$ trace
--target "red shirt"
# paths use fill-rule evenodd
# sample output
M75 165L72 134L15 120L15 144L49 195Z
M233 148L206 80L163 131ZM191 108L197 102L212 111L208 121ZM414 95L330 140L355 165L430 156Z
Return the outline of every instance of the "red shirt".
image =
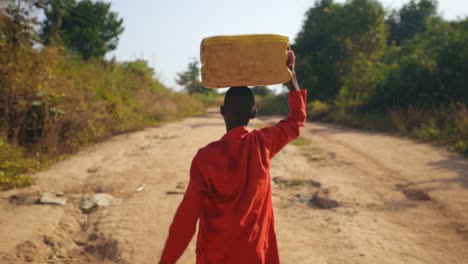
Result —
M161 259L163 264L176 262L183 252L192 238L196 228L196 221L200 219L196 249L197 263L236 263L266 263L270 264L279 263L279 259L276 238L274 228L270 173L270 164L272 157L285 146L288 142L297 137L306 119L306 90L290 92L289 101L290 114L276 125L249 132L246 127L237 127L230 130L218 141L214 142L199 150L193 159L190 171L190 181L183 199L175 215Z

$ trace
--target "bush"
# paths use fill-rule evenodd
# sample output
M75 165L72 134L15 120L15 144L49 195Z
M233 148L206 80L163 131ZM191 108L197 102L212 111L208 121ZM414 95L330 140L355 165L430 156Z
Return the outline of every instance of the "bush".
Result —
M98 139L120 133L139 129L161 122L185 116L203 113L205 106L201 101L186 94L172 92L150 76L147 65L143 66L142 62L123 64L98 61L87 61L71 56L59 48L45 47L40 51L25 47L16 47L14 51L0 46L0 103L0 137L9 147L3 147L2 152L17 157L18 162L27 162L38 159L25 158L30 153L42 153L53 157L76 151L81 146L94 142ZM2 160L0 188L4 189L23 186L31 182L25 177L30 170L19 170L20 167L29 168L26 164L14 163Z
M465 154L466 155L468 155L468 108L465 106L458 111L454 114L456 133L457 133L459 138L455 144L454 143L454 148L458 151Z
M330 108L327 103L322 102L318 100L315 100L308 104L307 105L307 115L312 119L319 119L325 117L330 112Z
M439 127L435 119L431 119L422 123L421 123L420 127L413 130L412 133L415 137L420 139L427 140L439 139L440 138L442 133L441 132Z
M0 105L0 136L9 147L3 147L2 152L17 157L18 161L31 159L20 158L30 153L41 153L54 157L67 153L75 152L81 146L94 142L98 139L120 133L139 129L162 122L190 115L203 113L205 106L203 102L186 94L172 92L150 76L148 68L144 62L122 64L99 61L84 61L80 58L72 57L58 48L44 47L41 51L25 49L15 55L19 62L15 64L9 63L16 57L7 55L8 49L0 49L0 54L4 60L0 61L0 71L4 73L0 79L0 102L5 102ZM6 161L1 164L2 173L0 185L2 189L23 186L31 182L25 176L34 165Z
M455 150L465 155L468 155L468 140L459 140L455 143L454 148Z
M457 132L460 136L466 139L468 139L468 108L465 106L464 106L459 110L454 113L455 124Z
M22 187L30 185L33 181L25 175L35 170L39 167L39 163L36 161L31 159L25 158L25 154L23 149L9 145L4 142L0 138L0 190L3 190Z
M258 108L259 115L285 115L289 112L288 99L288 94L281 94L279 95L273 95L265 97L262 100L258 102Z
M191 96L204 104L205 107L218 107L223 104L224 96L224 95L216 93L217 92L210 92L208 93L193 93Z
M32 183L26 175L45 163L64 154L74 152L81 146L115 134L143 128L156 123L203 112L205 106L201 101L184 94L174 93L154 78L154 72L144 60L122 63L93 59L84 60L62 47L37 45L37 35L35 31L35 19L29 15L35 12L34 5L16 5L12 2L0 6L0 168L0 189L19 187Z
M307 11L302 28L295 40L292 48L297 55L296 68L301 85L311 89L307 96L312 100L317 99L327 102L333 102L329 109L314 101L308 105L308 113L311 118L318 118L366 129L394 131L424 140L433 140L445 144L454 145L457 150L464 151L468 136L466 107L468 103L468 51L468 18L464 17L449 21L440 16L437 10L437 0L416 0L403 5L400 10L392 10L386 15L379 1L362 1L350 0L342 4L335 1L318 1Z

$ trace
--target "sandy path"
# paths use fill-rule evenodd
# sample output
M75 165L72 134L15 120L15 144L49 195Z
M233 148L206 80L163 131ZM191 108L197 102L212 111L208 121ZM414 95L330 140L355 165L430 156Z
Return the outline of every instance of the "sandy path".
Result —
M468 263L468 161L428 145L380 134L367 133L320 124L307 124L301 137L311 140L310 144L305 141L298 145L289 145L277 155L272 166L272 176L275 180L274 199L276 223L282 263ZM187 183L190 162L197 149L222 136L225 130L222 120L215 115L201 118L189 118L180 122L116 137L87 149L35 176L37 184L29 188L0 193L0 263L154 263L159 258L171 220ZM14 194L33 194L39 191L62 191L69 200L66 206L36 205L14 205L7 199ZM89 215L81 213L77 206L84 195L102 191L124 199L121 205L103 208ZM320 203L312 198L315 192L328 193L328 198L338 202L338 207L319 210ZM194 263L194 245L193 241L179 263ZM251 127L260 127L277 119L270 118L253 122ZM143 186L142 192L135 191Z

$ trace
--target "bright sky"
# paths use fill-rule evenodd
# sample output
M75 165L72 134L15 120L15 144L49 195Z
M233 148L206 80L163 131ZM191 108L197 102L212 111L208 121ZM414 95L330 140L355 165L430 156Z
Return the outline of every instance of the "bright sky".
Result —
M159 79L168 86L176 89L180 89L175 82L176 73L185 71L189 62L193 59L199 59L199 49L201 40L205 37L217 35L245 34L254 33L271 33L289 36L292 42L300 30L304 19L305 12L314 4L315 0L233 0L229 1L207 0L106 0L112 3L112 10L117 12L124 20L125 31L121 36L117 50L111 53L120 61L140 59L146 59L155 70ZM446 19L454 19L468 16L468 0L439 0L439 11ZM386 8L397 8L410 0L380 0Z

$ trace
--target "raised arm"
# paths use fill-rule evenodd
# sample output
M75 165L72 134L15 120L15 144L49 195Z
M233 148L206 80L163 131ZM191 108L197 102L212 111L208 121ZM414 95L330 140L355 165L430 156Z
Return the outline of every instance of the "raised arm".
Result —
M286 84L290 92L296 91L300 91L299 85L298 82L295 70L295 56L293 51L289 49L288 52L288 59L287 63L288 67L291 71L292 72L292 76L291 80L287 83Z
M304 126L306 119L306 106L307 90L300 90L295 70L295 57L293 52L289 49L288 56L288 66L292 72L292 78L286 85L289 90L289 112L288 116L277 124L260 130L259 132L265 139L267 148L269 149L271 158L277 153L289 142L299 136L301 127Z

